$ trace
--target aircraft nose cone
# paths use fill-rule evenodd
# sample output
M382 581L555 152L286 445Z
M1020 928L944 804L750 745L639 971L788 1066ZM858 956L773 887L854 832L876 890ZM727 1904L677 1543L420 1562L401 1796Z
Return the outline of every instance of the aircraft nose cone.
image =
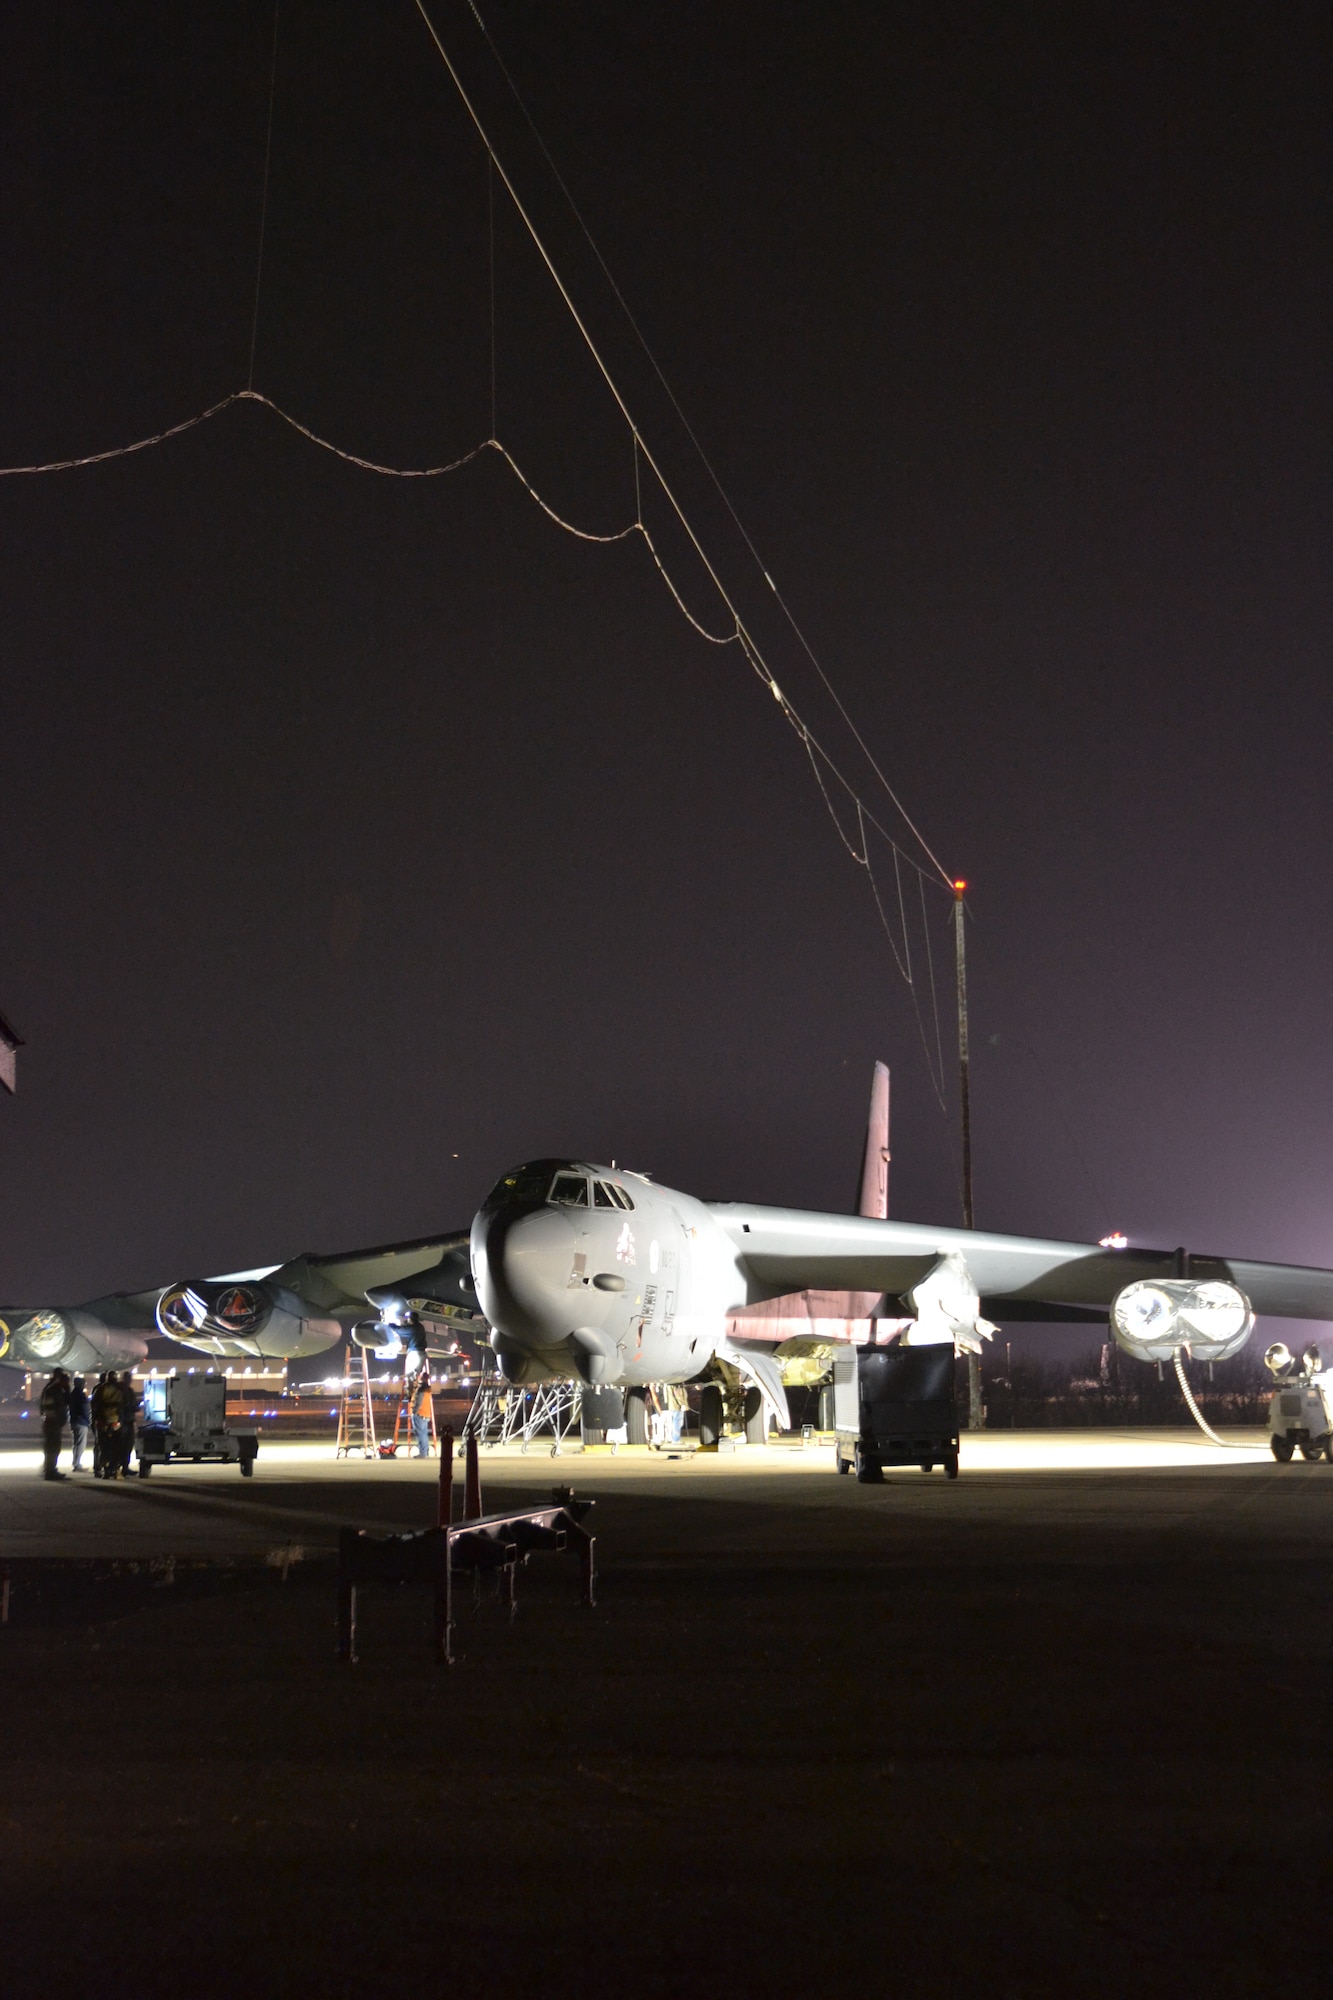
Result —
M559 1305L567 1287L578 1233L568 1213L550 1206L521 1212L503 1210L477 1217L472 1234L473 1269L482 1311L493 1326L515 1338L546 1346L563 1337L564 1329L558 1325Z

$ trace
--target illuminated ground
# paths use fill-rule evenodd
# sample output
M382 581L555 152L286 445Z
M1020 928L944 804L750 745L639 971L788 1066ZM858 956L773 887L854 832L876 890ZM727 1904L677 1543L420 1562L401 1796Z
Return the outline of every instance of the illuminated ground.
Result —
M427 1664L425 1603L410 1593L371 1594L364 1607L362 1666L344 1670L333 1660L330 1546L341 1521L406 1528L433 1518L435 1467L332 1461L326 1446L275 1448L247 1483L232 1469L172 1467L121 1487L41 1483L28 1453L0 1455L0 1555L14 1569L13 1621L1 1635L6 1861L0 1891L13 1991L86 1991L86 1952L39 1975L35 1923L18 1915L53 1894L76 1905L81 1938L123 1937L124 1963L96 1982L98 1994L264 1991L279 1977L319 1995L371 1994L417 1981L497 1995L913 1993L1250 1995L1276 1988L1276 1909L1300 1910L1301 1950L1282 1944L1280 1963L1316 1969L1329 1937L1327 1695L1333 1648L1328 1588L1333 1465L1276 1467L1263 1447L1223 1452L1185 1433L990 1435L965 1445L961 1479L905 1471L874 1489L832 1476L827 1452L785 1447L700 1458L485 1454L487 1504L543 1496L556 1479L595 1497L603 1592L596 1612L582 1611L560 1558L533 1559L512 1630L491 1602L461 1611L462 1664L445 1677ZM158 1560L136 1575L40 1562L55 1555ZM169 1555L232 1558L233 1568L162 1568ZM284 1584L264 1554L306 1549Z

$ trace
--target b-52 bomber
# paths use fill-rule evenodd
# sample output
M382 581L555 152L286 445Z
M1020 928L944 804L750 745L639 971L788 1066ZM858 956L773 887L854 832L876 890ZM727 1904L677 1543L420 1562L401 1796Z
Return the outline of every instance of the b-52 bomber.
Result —
M487 1196L468 1230L333 1256L304 1255L278 1266L101 1299L80 1307L0 1313L0 1361L25 1368L121 1366L142 1358L148 1337L163 1336L215 1360L303 1359L333 1346L347 1333L388 1359L454 1332L487 1339L503 1377L515 1386L576 1377L596 1399L619 1391L631 1441L646 1436L645 1400L651 1385L699 1384L707 1427L717 1427L724 1398L787 1423L786 1386L825 1379L840 1344L895 1342L976 1350L1001 1321L1107 1322L1123 1349L1144 1360L1224 1359L1246 1343L1256 1314L1333 1322L1333 1271L1182 1252L1072 1243L886 1218L887 1076L878 1066L863 1165L860 1215L842 1215L700 1199L616 1167L567 1157L533 1160L504 1175Z

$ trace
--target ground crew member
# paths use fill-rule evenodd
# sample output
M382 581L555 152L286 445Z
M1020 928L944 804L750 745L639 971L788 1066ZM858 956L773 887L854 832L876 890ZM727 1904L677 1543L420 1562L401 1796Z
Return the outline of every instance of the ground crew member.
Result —
M433 1402L428 1363L420 1368L414 1382L409 1405L410 1414L419 1458L430 1457Z
M134 1388L131 1371L127 1369L122 1371L120 1378L119 1433L119 1452L117 1476L128 1477L130 1470L130 1460L135 1441L135 1420L141 1402Z
M73 1378L69 1399L69 1415L72 1443L72 1472L77 1473L83 1471L83 1454L88 1442L91 1419L91 1407L83 1375L77 1375Z
M41 1394L39 1409L43 1435L43 1477L47 1480L62 1480L67 1476L58 1470L58 1460L63 1432L69 1415L70 1385L68 1376L63 1369L57 1368L47 1382Z
M108 1371L101 1376L91 1399L95 1442L95 1475L104 1479L115 1478L119 1445L120 1387L114 1372Z

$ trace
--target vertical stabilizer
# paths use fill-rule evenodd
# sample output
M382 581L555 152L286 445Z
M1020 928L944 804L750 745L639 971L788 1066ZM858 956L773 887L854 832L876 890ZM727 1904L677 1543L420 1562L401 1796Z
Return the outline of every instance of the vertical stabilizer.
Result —
M886 1066L877 1060L874 1070L861 1178L858 1212L859 1216L887 1220L888 1206L890 1074Z

